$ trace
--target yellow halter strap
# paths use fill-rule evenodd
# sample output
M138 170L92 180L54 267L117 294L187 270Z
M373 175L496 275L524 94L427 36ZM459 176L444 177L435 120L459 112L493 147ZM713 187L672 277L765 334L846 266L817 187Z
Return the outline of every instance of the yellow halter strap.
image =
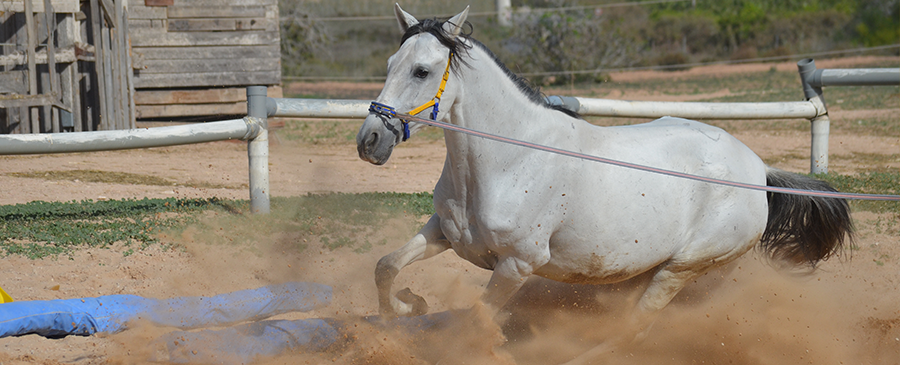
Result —
M410 115L415 115L421 112L430 107L433 107L431 115L431 120L436 120L437 114L439 110L439 103L449 77L450 66L452 62L453 54L454 53L450 52L447 65L440 84L438 91L433 99L414 109L407 113Z

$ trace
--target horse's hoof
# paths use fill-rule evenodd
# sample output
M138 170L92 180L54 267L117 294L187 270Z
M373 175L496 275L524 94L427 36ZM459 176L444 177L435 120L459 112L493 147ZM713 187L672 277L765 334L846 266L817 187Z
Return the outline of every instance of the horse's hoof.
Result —
M428 311L428 307L427 303L424 298L420 296L413 293L409 288L406 288L396 293L396 298L402 302L408 305L412 306L412 310L404 315L406 316L418 316L426 314Z

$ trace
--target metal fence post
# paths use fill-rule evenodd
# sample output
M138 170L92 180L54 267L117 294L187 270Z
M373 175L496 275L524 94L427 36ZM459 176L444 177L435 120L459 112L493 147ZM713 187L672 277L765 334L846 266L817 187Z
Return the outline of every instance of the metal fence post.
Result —
M268 143L267 118L268 114L266 105L267 99L267 86L248 86L247 91L247 100L248 116L262 119L262 129L259 134L248 142L249 172L250 204L252 214L268 214L270 210L269 177L268 162Z
M816 71L816 67L813 59L803 59L797 63L804 94L806 99L814 102L817 106L821 105L821 109L816 117L810 119L811 125L811 142L810 165L810 173L815 174L828 173L828 150L830 123L821 87L815 86L811 81Z

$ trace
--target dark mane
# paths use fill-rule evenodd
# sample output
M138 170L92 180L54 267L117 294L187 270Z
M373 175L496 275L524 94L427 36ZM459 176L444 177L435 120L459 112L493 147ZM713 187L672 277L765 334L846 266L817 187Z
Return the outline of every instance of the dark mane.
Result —
M436 19L425 19L408 28L401 40L401 45L412 36L422 33L428 33L434 36L457 57L453 57L451 67L454 71L458 71L461 64L470 67L463 56L468 54L468 50L473 47L464 42L466 39L490 56L501 70L512 80L519 90L533 102L546 108L559 111L576 118L580 118L578 113L557 105L551 105L538 87L534 87L528 80L515 74L506 67L504 63L500 61L498 57L482 43L471 37L473 29L471 23L467 22L463 25L468 27L468 31L462 31L458 38L453 38L443 30L443 22Z

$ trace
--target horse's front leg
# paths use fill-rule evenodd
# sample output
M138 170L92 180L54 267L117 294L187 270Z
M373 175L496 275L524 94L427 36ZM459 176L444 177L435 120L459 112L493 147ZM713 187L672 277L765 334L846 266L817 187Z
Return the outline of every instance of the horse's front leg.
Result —
M385 317L406 316L415 316L427 313L428 308L425 300L421 297L412 293L408 288L400 291L396 296L391 294L393 281L401 269L415 261L429 258L450 248L450 244L443 235L440 225L440 219L436 213L417 234L401 248L381 258L376 265L375 278L378 291L380 313Z

